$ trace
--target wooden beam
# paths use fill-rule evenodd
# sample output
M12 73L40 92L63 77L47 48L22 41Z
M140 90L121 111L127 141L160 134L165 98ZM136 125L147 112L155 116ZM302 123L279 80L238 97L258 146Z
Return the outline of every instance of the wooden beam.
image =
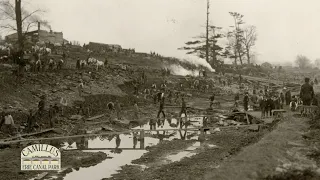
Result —
M91 150L114 150L117 148L86 148L84 149L65 149L62 151L76 151ZM117 149L126 150L144 150L146 149L134 148L119 148Z
M8 138L4 139L1 139L1 141L6 141L16 139L23 137L36 135L52 131L54 131L54 128L49 128L51 129L46 129L39 132L30 133L26 134L22 134L18 136Z
M126 134L134 132L138 132L142 129L131 129L133 130L118 132L108 132L97 134L84 134L78 135L64 136L60 136L44 138L43 138L25 139L9 141L0 141L0 145L3 145L16 143L23 142L33 141L50 140L60 139L77 138L88 137L97 136L115 134ZM191 129L173 129L155 130L143 130L146 131L160 131L177 130L199 130L199 128L193 128Z
M103 115L99 115L85 119L88 121L91 121L102 117L106 115L107 114L101 114Z
M47 177L48 172L44 172L40 174L34 179L36 180L40 180L44 178L46 175Z
M146 132L154 131L152 132L163 131L197 131L201 130L201 127L197 128L188 128L182 129L184 128L164 129L149 130L137 129L133 129L128 131L116 132L108 132L97 134L86 134L67 136L61 136L46 138L25 139L19 140L8 141L6 142L4 141L0 142L0 145L12 144L22 142L34 141L49 140L61 139L76 138L88 137L105 135L116 134L126 134L134 132L138 132L142 130L145 132L148 131ZM209 130L213 128L227 129L228 128L239 128L253 126L251 125L242 125L238 126L228 126L222 127L220 126L204 128L207 130ZM261 126L265 126L261 124L259 124L257 125Z

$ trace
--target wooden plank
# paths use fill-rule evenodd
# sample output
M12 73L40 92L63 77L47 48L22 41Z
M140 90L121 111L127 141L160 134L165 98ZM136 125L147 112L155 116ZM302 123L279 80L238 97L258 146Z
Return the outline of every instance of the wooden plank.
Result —
M63 136L59 136L47 138L43 138L25 139L20 140L6 141L0 141L0 145L9 144L17 143L22 142L34 141L49 140L61 139L74 138L88 137L97 136L115 134L126 134L134 132L137 132L141 130L139 129L133 129L133 130L118 132L110 132L95 134L83 134L79 135ZM170 130L199 130L199 128L194 128L190 129L165 129L165 131ZM162 130L150 130L153 131L164 131ZM151 131L149 130L144 130L147 131Z
M100 115L99 115L85 119L88 121L91 121L102 117L106 115L107 114L102 114Z
M87 148L83 149L65 149L62 151L76 151L91 150L100 150L98 151L103 150L114 150L117 148ZM126 150L144 150L146 149L134 148L120 148L120 147L117 149Z
M40 174L34 179L36 180L40 180L44 178L46 175L47 177L48 172L44 172Z
M25 139L20 140L16 140L4 142L0 142L0 145L10 144L22 142L34 141L49 140L60 139L75 138L88 137L105 135L116 134L126 134L134 132L138 132L142 130L142 129L131 129L133 130L118 132L109 132L97 134L86 134L67 136L61 136L46 138ZM184 128L179 129L179 128L166 129L148 130L143 130L145 132L149 132L154 131L152 132L163 131L198 131L202 128L198 127L200 128L188 128L182 129ZM241 125L237 126L228 126L224 127L218 126L207 128L206 129L218 128L222 129L235 128L239 128L253 126L251 125ZM259 126L264 126L263 124L259 124Z
M51 129L46 129L39 132L30 133L26 134L24 134L17 136L4 139L1 139L1 141L6 141L15 139L23 137L36 135L52 131L56 130L53 128L49 128Z

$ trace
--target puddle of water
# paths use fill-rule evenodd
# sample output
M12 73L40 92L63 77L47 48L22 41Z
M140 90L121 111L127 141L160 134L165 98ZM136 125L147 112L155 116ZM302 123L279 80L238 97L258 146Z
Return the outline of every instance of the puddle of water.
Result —
M140 158L143 154L147 152L146 150L140 150L149 147L157 145L160 141L164 140L183 139L198 139L198 132L196 131L193 132L180 130L182 131L167 131L149 132L145 132L144 144L142 144L138 141L139 135L135 135L135 139L133 134L122 134L118 136L114 137L109 141L108 138L100 137L90 140L86 139L84 143L85 148L118 148L118 152L114 154L114 150L99 150L109 155L113 159L107 159L98 165L86 168L82 168L78 171L74 171L66 175L64 179L67 180L85 179L86 176L88 179L95 180L95 179L99 180L103 178L109 178L112 174L116 174L118 170L121 170L121 166L130 165L132 160ZM66 149L76 149L81 147L78 142L69 143L65 142L63 148ZM163 127L158 127L164 129L168 129L169 124L168 122L163 124ZM146 124L142 129L150 129ZM93 150L88 151L91 152L97 152L99 151ZM142 166L141 168L144 169L148 167ZM125 148L131 148L130 150L125 150ZM136 148L136 150L132 149L132 148Z
M195 153L184 151L181 152L177 153L179 154L171 155L167 156L167 159L173 162L175 162L179 161L183 158L188 157L190 157L197 154Z
M194 143L192 146L191 146L186 149L186 151L191 151L195 150L200 147L201 143L199 142Z
M211 144L207 144L208 147L213 148L217 148L219 146Z
M140 151L130 150L126 150L128 151L124 151L120 154L112 154L113 159L107 159L105 160L101 163L95 166L90 167L86 168L82 168L81 167L79 171L74 171L66 175L67 176L63 179L66 180L72 180L85 179L96 180L100 180L104 178L109 178L113 174L117 173L117 171L121 169L121 166L126 165L130 165L132 160L140 158L146 151L147 150ZM108 154L111 152L109 151L101 151ZM90 151L93 152L95 151Z
M117 173L121 168L121 166L130 165L132 161L141 157L146 152L145 148L157 145L160 141L165 140L181 139L184 140L198 140L199 131L188 131L180 130L180 124L177 119L167 120L157 122L156 127L157 130L166 129L175 129L170 131L145 131L145 136L144 141L139 141L139 133L124 134L112 136L103 136L88 138L81 138L68 140L68 142L63 142L62 148L67 150L72 149L81 149L85 152L96 152L100 151L105 153L112 157L111 159L107 159L95 166L79 169L67 174L64 179L67 180L88 179L93 180L99 180L103 178L108 178ZM184 157L190 157L197 153L193 153L184 151L167 158L171 161L178 161ZM202 117L193 117L187 119L191 121L187 128L197 128L202 126ZM132 128L135 129L150 130L149 122L141 127ZM189 150L195 149L201 145L197 141ZM83 150L90 148L107 148L109 149L91 150ZM143 170L147 168L146 166L140 166Z

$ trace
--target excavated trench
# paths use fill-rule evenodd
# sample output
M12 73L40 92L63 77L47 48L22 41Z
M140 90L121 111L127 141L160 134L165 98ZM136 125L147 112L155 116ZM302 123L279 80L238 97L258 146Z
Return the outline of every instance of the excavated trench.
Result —
M121 167L127 165L133 165L132 161L138 159L146 153L149 148L157 148L156 145L164 141L182 140L189 141L191 145L184 150L165 156L163 163L170 163L179 161L185 157L190 157L196 154L195 150L200 147L200 143L198 140L200 133L198 130L180 130L179 122L175 119L170 120L172 121L167 120L163 121L156 125L156 129L160 131L147 131L151 129L148 123L140 127L131 128L134 130L144 130L144 139L140 138L139 131L131 133L116 135L109 135L87 138L68 139L68 141L60 142L61 148L66 151L100 152L107 154L108 158L97 165L85 168L73 169L71 173L67 173L61 172L57 174L52 174L45 179L51 179L62 178L66 180L86 179L99 180L110 177L114 174L117 174ZM187 128L198 128L202 126L202 118L190 118L191 122ZM147 166L139 165L143 169L148 168ZM215 145L210 145L210 147L215 147ZM165 130L170 129L172 130ZM89 149L91 150L84 150Z

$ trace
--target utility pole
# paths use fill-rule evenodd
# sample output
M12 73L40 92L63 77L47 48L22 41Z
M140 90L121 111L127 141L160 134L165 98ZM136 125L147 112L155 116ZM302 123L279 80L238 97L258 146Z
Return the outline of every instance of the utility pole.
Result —
M206 28L206 60L209 64L209 14L210 0L207 0L207 13Z

